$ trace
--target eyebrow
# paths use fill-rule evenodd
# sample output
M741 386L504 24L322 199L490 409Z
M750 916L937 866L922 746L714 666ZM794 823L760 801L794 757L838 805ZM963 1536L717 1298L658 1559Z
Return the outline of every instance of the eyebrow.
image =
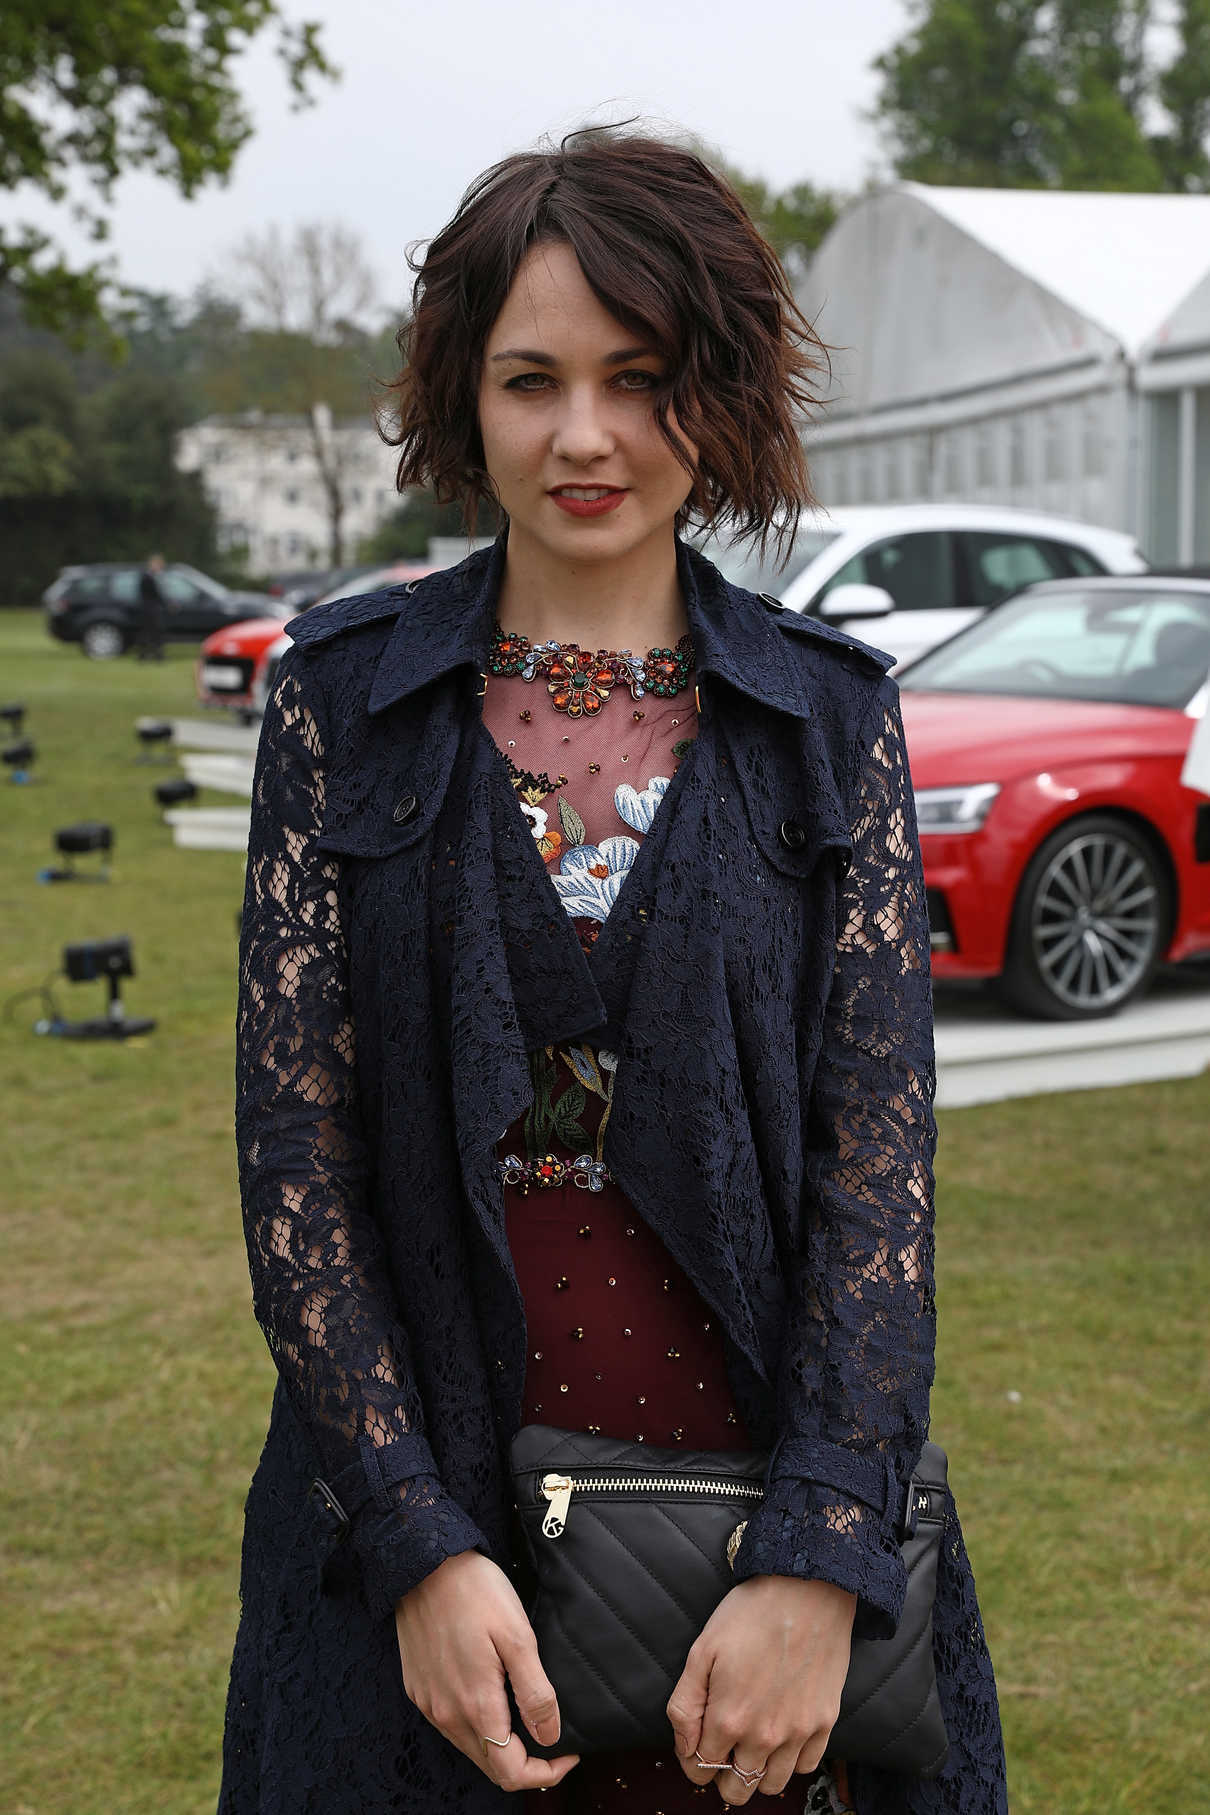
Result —
M490 363L513 361L539 365L548 368L555 367L559 362L552 356L541 351L526 349L509 349L490 356ZM606 355L602 363L606 365L621 365L640 357L658 357L652 349L641 345L621 349Z

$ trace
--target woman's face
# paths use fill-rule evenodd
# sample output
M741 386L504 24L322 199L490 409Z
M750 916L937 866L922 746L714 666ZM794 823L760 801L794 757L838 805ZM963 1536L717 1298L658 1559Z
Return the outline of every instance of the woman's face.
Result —
M530 249L486 340L479 394L479 418L486 468L509 519L510 555L529 547L571 562L602 562L626 556L654 539L671 538L676 515L692 488L692 479L670 450L653 417L652 398L666 374L666 362L614 319L594 295L569 244L555 242Z

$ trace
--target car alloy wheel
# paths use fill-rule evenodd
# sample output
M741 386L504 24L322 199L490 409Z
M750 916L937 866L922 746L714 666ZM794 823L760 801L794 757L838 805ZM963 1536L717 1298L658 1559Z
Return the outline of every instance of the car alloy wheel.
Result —
M1087 817L1061 828L1039 849L1027 870L1017 905L1010 958L1001 984L1016 1007L1053 1019L1094 1018L1115 1012L1144 989L1162 953L1170 918L1169 886L1149 839L1125 821L1107 815Z
M117 658L122 654L125 646L125 639L119 626L109 621L97 621L87 625L81 635L81 643L84 653L92 660L108 660Z

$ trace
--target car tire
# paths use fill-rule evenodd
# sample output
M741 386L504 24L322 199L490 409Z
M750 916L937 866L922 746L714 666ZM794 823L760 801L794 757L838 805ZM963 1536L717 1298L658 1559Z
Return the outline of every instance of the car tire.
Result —
M114 660L125 652L128 640L121 626L110 620L93 620L83 628L80 640L83 653L91 660Z
M1000 994L1018 1013L1051 1020L1097 1019L1114 1014L1145 991L1171 937L1172 889L1162 856L1146 832L1128 820L1108 814L1090 814L1065 823L1045 840L1028 863L1015 902L1004 971L999 981Z

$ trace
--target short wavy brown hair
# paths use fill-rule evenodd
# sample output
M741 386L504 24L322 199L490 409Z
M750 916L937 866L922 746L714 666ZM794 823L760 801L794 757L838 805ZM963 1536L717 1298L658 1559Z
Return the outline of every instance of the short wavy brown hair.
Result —
M384 394L379 422L385 441L399 448L397 488L430 485L441 502L461 501L468 527L493 495L477 421L483 347L525 254L538 243L570 244L595 295L616 319L665 357L670 375L652 405L663 436L695 482L677 524L729 529L763 547L770 536L788 549L801 511L814 503L799 427L817 401L812 379L826 363L826 350L799 309L780 260L755 228L734 190L695 153L657 139L606 128L572 133L557 150L510 155L471 185L453 218L411 265L416 274L410 316L396 336L403 368ZM699 452L696 462L669 422L672 415Z

